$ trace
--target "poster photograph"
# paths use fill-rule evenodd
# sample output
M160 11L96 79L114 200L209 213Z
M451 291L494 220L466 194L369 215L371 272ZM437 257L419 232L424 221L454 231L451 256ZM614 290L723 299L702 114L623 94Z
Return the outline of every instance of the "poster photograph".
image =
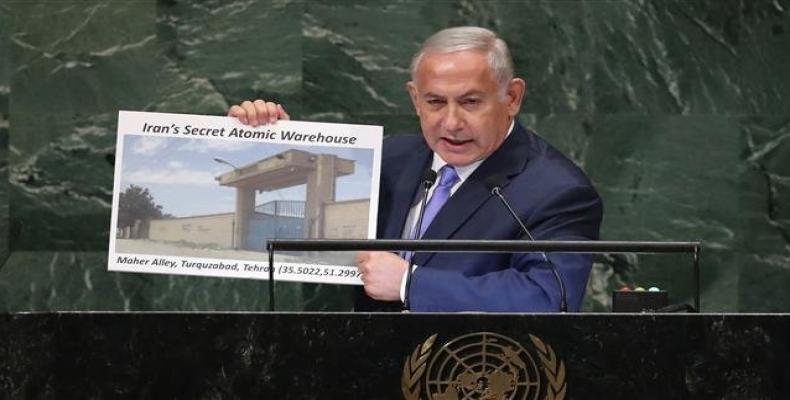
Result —
M229 117L121 111L119 115L108 270L114 271L259 279L269 279L267 239L363 239L375 237L383 128L374 126L286 121L254 127L244 125ZM275 280L361 285L351 252L277 252L275 259Z

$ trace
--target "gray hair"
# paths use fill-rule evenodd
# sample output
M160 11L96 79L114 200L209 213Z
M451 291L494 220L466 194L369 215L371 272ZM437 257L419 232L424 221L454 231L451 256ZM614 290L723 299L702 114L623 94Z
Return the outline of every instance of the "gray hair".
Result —
M436 53L443 54L466 50L482 50L488 54L488 61L495 80L498 84L503 95L508 84L513 77L513 62L507 44L493 32L484 28L472 26L463 26L444 29L430 36L422 45L420 49L414 56L410 67L412 80L416 80L416 71L423 57L429 53Z

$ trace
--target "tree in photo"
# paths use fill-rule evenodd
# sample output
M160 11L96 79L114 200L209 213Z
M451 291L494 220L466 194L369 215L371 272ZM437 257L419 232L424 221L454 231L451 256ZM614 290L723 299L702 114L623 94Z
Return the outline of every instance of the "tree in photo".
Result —
M162 212L162 206L156 204L152 196L147 188L134 185L130 185L126 190L121 193L119 199L118 220L117 224L119 228L132 227L138 219L142 221L153 219L162 218L165 216Z

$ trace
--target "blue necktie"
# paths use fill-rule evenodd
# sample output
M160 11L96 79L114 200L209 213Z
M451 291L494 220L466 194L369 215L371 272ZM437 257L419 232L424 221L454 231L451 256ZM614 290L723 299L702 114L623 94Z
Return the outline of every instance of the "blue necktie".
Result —
M417 228L416 224L412 229L412 231L409 237L413 239L421 238L439 211L449 198L452 187L458 182L459 178L454 168L450 165L446 165L440 169L440 180L426 206L418 237L416 230ZM403 252L403 258L410 262L415 253L411 251Z
M416 238L421 238L436 216L447 201L449 199L452 187L458 182L459 178L454 168L450 165L446 165L440 169L440 180L426 206L424 215L419 234Z

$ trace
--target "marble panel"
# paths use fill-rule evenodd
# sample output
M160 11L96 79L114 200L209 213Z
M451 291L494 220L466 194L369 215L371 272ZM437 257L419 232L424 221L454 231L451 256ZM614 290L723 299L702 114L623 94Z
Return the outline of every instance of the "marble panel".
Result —
M13 110L10 120L10 180L12 249L39 249L100 250L106 248L112 187L112 168L108 162L114 151L115 118L118 109L143 109L157 94L156 72L159 68L156 58L155 3L151 1L123 2L114 5L99 1L71 1L60 2L13 2L11 10L13 21L11 36Z
M593 33L595 20L591 15L597 3L573 0L549 1L523 0L495 2L497 24L491 27L508 42L514 62L515 75L527 80L527 93L522 112L539 115L566 114L578 113L588 116L593 110L593 76L591 72L596 53L596 37Z
M741 175L740 208L737 215L743 222L743 249L739 261L740 279L739 302L743 309L758 311L784 311L790 303L788 287L790 280L790 116L753 116L741 118L741 132L744 149L740 156L743 160L744 168Z
M10 73L10 65L9 60L10 50L9 39L10 13L9 6L4 3L0 5L0 269L9 253L9 217L8 174L8 149L9 127Z
M600 115L592 122L594 137L588 150L586 169L606 204L601 237L616 240L703 240L703 309L713 312L737 304L737 292L729 291L725 294L716 292L716 296L730 297L729 302L719 297L712 305L706 296L714 290L708 285L726 282L728 288L738 287L729 281L738 277L738 267L732 260L741 250L743 221L737 216L742 207L737 194L740 190L739 173L743 166L739 159L741 152L737 120L718 116L677 116L657 117L633 115L627 116L612 116ZM692 292L690 276L690 259L666 263L648 260L640 256L634 283L658 282L657 286L667 287L682 299L688 299Z
M343 2L313 1L305 3L305 12L303 16L304 80L303 93L305 118L312 119L319 118L328 113L359 114L408 114L413 110L404 85L410 78L409 68L411 57L425 37L443 26L442 22L448 17L455 6L455 2L426 2L412 1L394 2L380 1L357 1Z
M9 211L9 206L10 202L9 195L8 172L8 130L5 128L0 128L0 269L10 252ZM4 119L0 119L0 124L7 123Z
M13 21L11 35L13 72L11 87L14 93L13 104L15 110L40 113L64 112L75 114L91 114L99 112L115 112L120 108L141 109L156 95L158 83L155 79L159 63L155 54L156 30L152 22L156 17L156 4L152 1L123 1L113 4L102 1L66 1L54 3L49 1L14 2L11 9ZM20 152L26 152L54 138L57 132L50 132L30 138L16 137Z
M735 114L771 114L786 115L790 105L790 79L787 73L790 68L790 54L787 50L790 46L790 0L759 0L738 3L739 7L729 6L732 10L724 20L726 31L735 31L739 69L737 70L741 90L738 94L740 98L739 108L731 112ZM717 3L712 0L697 7L707 6L713 10L717 10Z
M175 84L162 88L162 99L151 106L158 111L224 115L230 105L254 98L275 99L288 105L290 112L299 114L302 83L302 1L277 1L158 1L157 40L162 47L165 63L165 82L173 80Z
M269 311L269 281L107 272L107 252L78 252L16 251L11 254L0 273L0 312L58 311ZM314 285L307 285L279 282L275 284L275 306L278 311L325 310L345 311L350 309L351 295L336 286L321 290ZM331 293L328 299L315 298L325 293Z
M112 196L113 166L108 162L114 155L116 113L99 113L82 117L75 114L63 112L48 112L44 116L35 113L16 111L13 115L13 125L11 132L10 183L12 248L16 250L46 249L105 250L109 239L109 221ZM28 143L49 135L54 136L51 140L24 151Z
M596 113L637 112L671 114L730 114L784 112L787 108L790 91L787 80L780 78L790 65L790 58L785 50L790 44L787 32L790 19L787 1L732 1L699 0L695 1L654 1L590 2L597 50L593 72Z

